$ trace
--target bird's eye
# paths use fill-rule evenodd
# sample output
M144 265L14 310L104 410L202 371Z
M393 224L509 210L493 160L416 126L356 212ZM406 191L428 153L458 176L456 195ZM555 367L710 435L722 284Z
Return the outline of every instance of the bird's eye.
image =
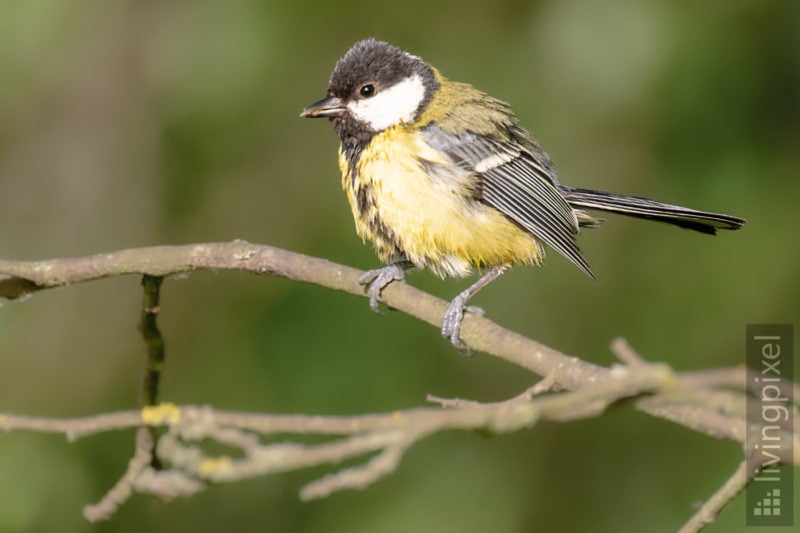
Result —
M374 85L370 84L366 84L361 87L359 91L360 95L364 98L368 98L374 96L376 92Z

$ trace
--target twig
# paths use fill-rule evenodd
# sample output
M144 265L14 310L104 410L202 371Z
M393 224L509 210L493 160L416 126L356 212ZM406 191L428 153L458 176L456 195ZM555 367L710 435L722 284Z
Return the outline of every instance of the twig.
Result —
M759 389L752 389L757 383L747 380L747 367L743 365L733 367L710 369L683 373L682 376L685 384L691 386L696 383L705 387L723 387L738 390L750 390L751 393L757 393ZM797 404L800 403L800 385L791 381L782 378L773 383L780 388L782 396L793 399L793 403Z
M539 395L551 390L557 389L555 378L555 374L551 374L538 382L513 398L501 402L487 403L483 403L472 400L456 398L444 398L429 394L426 398L427 402L439 404L443 407L462 407L486 405L499 405L528 400Z
M731 477L711 496L679 531L679 533L696 533L714 521L719 512L742 491L753 477L747 473L747 461L743 461Z
M147 361L142 386L142 404L147 405L154 405L158 403L158 393L160 377L164 366L165 350L163 337L157 323L157 318L159 311L160 287L163 281L163 277L146 274L142 276L143 302L139 326L139 330L144 340L147 351Z
M612 340L611 347L612 352L617 356L619 360L625 364L632 366L643 364L646 362L641 357L630 345L627 340L621 337Z
M133 488L136 480L142 471L151 463L154 444L152 435L147 428L141 428L137 431L134 455L129 462L127 470L114 486L108 491L98 503L85 506L83 510L84 517L91 522L95 522L108 519L123 503L129 499L133 492Z
M140 401L143 406L155 406L158 402L160 380L165 360L165 347L163 337L157 323L157 319L160 308L160 288L164 277L145 274L142 278L141 283L143 290L143 302L140 316L139 329L145 344L147 355L147 360L142 380L142 387ZM139 434L144 431L150 433L148 454L150 458L150 466L155 469L161 469L162 465L155 449L156 436L153 427L141 428L137 433L137 451L139 447L139 442L144 439Z

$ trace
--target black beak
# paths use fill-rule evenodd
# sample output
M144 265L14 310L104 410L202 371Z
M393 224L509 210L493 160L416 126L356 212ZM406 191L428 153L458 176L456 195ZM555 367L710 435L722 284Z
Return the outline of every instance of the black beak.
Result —
M301 112L300 117L307 118L334 117L340 116L346 109L346 107L340 98L334 97L327 97L309 106Z

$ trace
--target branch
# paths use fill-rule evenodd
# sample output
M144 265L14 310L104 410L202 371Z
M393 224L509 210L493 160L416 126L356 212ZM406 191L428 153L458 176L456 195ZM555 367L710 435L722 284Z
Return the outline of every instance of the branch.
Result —
M481 430L495 432L515 431L535 424L538 419L565 420L598 415L614 402L627 398L634 408L715 437L746 443L745 403L748 392L743 367L676 374L665 366L649 364L621 339L611 345L623 365L604 368L563 353L505 329L481 316L466 314L460 336L470 348L493 355L545 377L540 383L510 400L492 404L431 398L443 406L392 413L342 417L246 414L190 406L150 405L143 409L71 419L38 418L0 414L0 430L27 430L66 434L69 439L121 428L169 428L156 440L144 430L137 433L136 453L123 477L98 505L86 507L85 515L92 520L108 517L134 490L169 497L194 493L210 482L223 482L269 473L328 463L373 454L364 464L333 473L308 485L300 494L305 499L320 497L344 488L361 488L394 470L407 448L431 433L447 429ZM148 372L144 388L145 404L155 404L163 356L163 340L155 322L158 305L158 289L164 277L197 270L239 270L259 274L271 274L364 296L363 287L356 282L363 272L321 259L266 246L238 241L131 249L80 258L39 261L0 261L0 297L14 299L42 290L116 276L142 274L145 297L140 327L148 349ZM392 283L383 292L384 303L438 327L448 303L403 283ZM285 433L338 435L344 437L313 445L290 443L262 443L261 437ZM243 459L205 454L200 443L205 439L228 445L244 453ZM793 443L793 449L781 450L780 461L797 466L800 459L800 438L784 429L782 437ZM715 496L707 503L703 520L719 511L723 498ZM798 400L797 385L785 381L780 385ZM165 462L164 470L154 468Z
M94 521L107 518L136 490L170 498L197 492L207 483L227 482L317 465L332 464L378 452L364 464L345 469L309 483L300 493L304 500L324 497L335 491L347 488L362 488L395 470L405 451L418 441L433 433L449 429L480 430L492 433L507 433L533 426L540 420L562 420L594 416L619 399L659 390L674 381L673 373L663 365L643 365L636 368L616 367L608 380L575 391L533 398L522 395L506 402L483 404L475 402L447 408L420 408L389 413L347 417L257 414L216 410L209 407L162 405L146 407L140 410L69 419L46 419L9 415L0 416L0 431L30 430L64 434L71 440L112 429L138 428L136 452L125 474L97 505L87 506L84 512L87 519ZM320 444L306 445L282 442L262 443L259 436L273 436L279 434L319 434L343 436ZM156 448L159 460L167 466L157 470L151 468L153 441L147 428L165 427L167 431L159 438ZM240 453L211 456L200 447L204 441L213 441L236 449Z
M100 279L132 274L162 277L199 270L239 270L259 274L272 274L298 281L311 283L364 297L363 287L356 282L362 271L321 259L268 246L251 244L242 240L228 243L210 243L179 246L164 246L123 250L81 258L38 261L14 261L0 260L0 297L14 299L37 291ZM461 330L461 337L472 349L486 352L544 376L558 370L558 384L570 389L600 378L607 371L603 368L563 354L542 344L507 330L484 318L467 312ZM393 283L383 290L383 300L390 306L438 327L448 303L404 283Z
M229 243L211 243L129 249L80 258L37 261L14 261L0 260L0 296L12 299L41 290L116 276L135 274L163 277L198 270L239 270L259 274L272 274L299 281L311 283L364 297L364 290L357 280L363 272L343 265L269 246L234 241ZM487 353L527 369L541 376L548 376L560 388L573 390L608 378L609 370L563 353L503 328L486 318L467 313L462 326L461 337L470 348ZM643 399L635 404L636 408L655 416L676 422L715 437L735 440L744 443L744 416L730 416L685 397L685 391L699 388L695 373L691 382L679 382L670 394ZM404 283L393 283L382 292L386 304L438 327L448 303ZM627 362L631 355L618 343L615 348ZM796 455L782 459L797 465Z

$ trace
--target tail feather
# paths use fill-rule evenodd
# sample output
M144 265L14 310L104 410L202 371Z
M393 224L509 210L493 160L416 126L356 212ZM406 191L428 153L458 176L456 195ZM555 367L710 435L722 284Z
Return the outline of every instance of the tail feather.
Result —
M620 195L606 192L560 186L561 191L568 203L573 207L599 210L617 213L633 217L659 221L708 234L716 234L717 229L735 230L740 228L746 223L745 219L729 215L700 211L684 207L663 203L641 197Z

